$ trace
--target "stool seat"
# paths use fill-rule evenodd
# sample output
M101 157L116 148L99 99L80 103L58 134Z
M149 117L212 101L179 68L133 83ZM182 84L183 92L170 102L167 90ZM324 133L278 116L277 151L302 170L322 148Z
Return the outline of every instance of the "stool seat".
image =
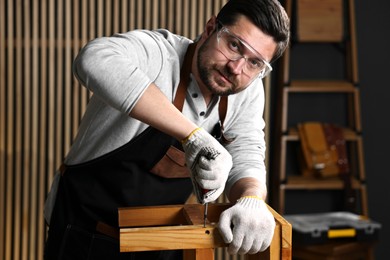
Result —
M220 214L233 205L225 203L213 203L208 206L208 212L206 225L204 225L204 206L200 204L170 205L160 206L131 207L118 208L120 235L120 252L130 252L160 250L174 250L183 249L183 260L214 260L214 248L223 248L227 246L220 235L215 225L219 219ZM270 247L263 252L251 255L246 255L245 259L250 260L272 260L276 259L285 260L291 260L292 230L292 225L270 207L268 208L275 218L275 232Z

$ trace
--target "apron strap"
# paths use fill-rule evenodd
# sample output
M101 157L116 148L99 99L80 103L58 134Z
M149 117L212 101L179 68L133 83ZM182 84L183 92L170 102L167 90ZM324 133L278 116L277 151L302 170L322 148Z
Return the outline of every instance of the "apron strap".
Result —
M194 53L196 45L196 43L190 43L188 47L181 70L180 75L180 80L176 94L175 98L173 102L173 103L178 110L182 112L183 107L186 94L186 91L189 83L190 75L192 60Z
M220 98L219 109L219 113L221 132L221 139L223 143L228 144L229 144L234 141L234 138L229 138L225 136L224 131L224 122L226 115L227 112L228 98L227 96L221 96Z

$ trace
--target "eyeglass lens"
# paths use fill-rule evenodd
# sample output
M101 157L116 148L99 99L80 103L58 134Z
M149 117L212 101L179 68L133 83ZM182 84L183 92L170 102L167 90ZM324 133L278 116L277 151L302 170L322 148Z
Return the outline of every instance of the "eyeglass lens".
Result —
M244 57L245 61L244 72L249 75L260 74L261 77L265 76L270 70L266 64L264 60L258 57L254 57L255 55L251 49L247 47L245 43L243 42L237 37L231 34L226 28L222 28L217 35L218 46L220 50L228 60L236 61ZM246 56L248 53L253 55L251 56Z

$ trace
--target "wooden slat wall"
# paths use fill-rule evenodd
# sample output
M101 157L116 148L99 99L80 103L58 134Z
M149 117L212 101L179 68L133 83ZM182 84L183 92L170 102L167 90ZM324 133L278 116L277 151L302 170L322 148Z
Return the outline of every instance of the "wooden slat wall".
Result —
M116 32L122 32L137 28L153 29L158 28L165 28L194 39L203 29L205 22L228 0L35 0L0 0L0 192L0 259L8 260L27 259L43 259L43 252L46 230L43 215L44 202L54 174L68 150L90 96L86 89L80 86L71 73L72 61L79 50L87 41L100 36L109 36ZM224 253L217 254L217 258L223 259Z
M70 146L90 96L86 89L80 86L71 73L72 61L79 50L87 41L100 36L109 36L116 32L124 32L132 29L141 28L149 29L166 28L174 32L194 39L203 30L205 22L228 0L0 0L0 259L8 260L43 259L43 252L46 230L43 214L44 201L55 171L60 165ZM215 259L241 259L228 256L225 251L217 250Z

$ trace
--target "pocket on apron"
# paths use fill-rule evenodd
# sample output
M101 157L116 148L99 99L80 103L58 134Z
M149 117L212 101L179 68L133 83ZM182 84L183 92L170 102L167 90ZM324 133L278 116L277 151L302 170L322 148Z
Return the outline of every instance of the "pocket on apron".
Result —
M189 169L186 167L185 154L184 152L173 146L170 146L166 153L162 158L150 171L152 173L161 177L166 178L189 178L190 174Z

